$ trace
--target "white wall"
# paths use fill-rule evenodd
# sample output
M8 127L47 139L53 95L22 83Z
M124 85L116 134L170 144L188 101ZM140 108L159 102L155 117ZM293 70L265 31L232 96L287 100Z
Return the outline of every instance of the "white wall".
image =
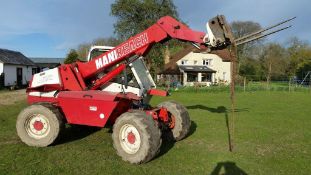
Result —
M214 60L213 58L213 62L211 66L212 69L217 71L214 78L216 78L216 80L217 82L221 80L226 81L228 83L232 82L231 81L231 73L230 62L223 62L221 58L216 55L213 56L216 56ZM212 55L211 53L210 55Z
M16 79L17 77L16 72L16 68L18 67L22 68L23 72L23 85L26 85L28 80L29 81L30 81L32 77L32 66L29 66L15 65L6 64L2 67L4 67L5 79L5 86L11 86L16 84Z
M3 64L4 63L0 62L0 76L3 72Z
M214 54L194 53L192 52L188 54L185 57L178 61L177 60L177 65L181 65L182 61L187 60L185 65L194 66L192 65L201 66L203 65L203 60L206 59L210 59L212 60L211 65L208 65L209 68L216 71L216 73L213 73L212 76L212 81L218 83L221 81L225 81L228 85L231 81L231 75L230 66L230 62L223 62L221 58L218 56ZM187 82L184 81L185 85L193 85L193 83ZM210 85L210 82L206 82L207 85ZM186 72L185 74L184 72L184 80L186 76L185 77ZM200 74L198 77L199 81L200 79Z

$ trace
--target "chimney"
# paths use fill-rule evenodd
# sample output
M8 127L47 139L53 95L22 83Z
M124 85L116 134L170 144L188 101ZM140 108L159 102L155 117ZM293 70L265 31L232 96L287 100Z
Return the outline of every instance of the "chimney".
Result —
M170 53L168 45L165 45L164 58L164 64L165 64L169 63L170 59Z

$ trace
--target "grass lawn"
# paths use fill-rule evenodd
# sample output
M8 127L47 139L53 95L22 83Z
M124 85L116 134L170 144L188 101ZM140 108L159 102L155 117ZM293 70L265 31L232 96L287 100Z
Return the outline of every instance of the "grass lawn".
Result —
M15 126L16 117L21 109L27 105L23 101L7 106L0 106L0 174L135 174L217 174L221 173L238 174L310 174L311 170L311 94L306 92L268 92L259 91L252 93L237 93L237 102L236 125L234 139L235 146L233 154L228 151L228 134L226 124L227 111L230 107L229 94L225 92L212 93L202 92L195 93L187 92L174 92L172 96L165 98L157 97L152 100L152 105L168 99L173 99L183 104L188 108L192 122L191 133L186 139L176 143L165 143L162 147L159 156L147 164L139 165L132 165L122 161L113 148L109 127L104 129L67 127L61 139L56 145L45 148L39 148L29 147L23 144L16 135Z

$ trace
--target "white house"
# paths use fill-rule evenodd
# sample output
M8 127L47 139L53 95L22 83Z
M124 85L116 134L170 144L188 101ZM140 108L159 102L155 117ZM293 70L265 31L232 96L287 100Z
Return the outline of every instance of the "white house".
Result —
M183 85L188 86L193 86L195 82L201 84L199 85L204 85L208 86L212 84L220 84L218 83L228 84L232 81L231 80L230 62L223 62L221 58L215 54L199 53L190 52L190 53L185 56L178 61L177 60L177 64L179 68L183 75Z
M34 63L20 52L4 49L0 49L0 86L16 86L21 87L27 85L27 84L31 79L33 74L36 73L37 69Z
M174 55L165 57L165 63L164 68L157 77L160 84L164 82L167 87L167 82L174 86L177 84L173 82L180 82L182 85L187 86L199 85L200 86L209 86L213 84L229 84L231 81L231 73L230 62L224 62L222 58L215 54L202 53L194 52L194 49L191 47L186 47L181 51Z

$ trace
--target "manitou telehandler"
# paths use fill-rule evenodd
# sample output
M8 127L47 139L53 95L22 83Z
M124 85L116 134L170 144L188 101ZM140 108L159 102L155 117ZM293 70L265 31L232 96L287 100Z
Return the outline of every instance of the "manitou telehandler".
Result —
M224 49L231 45L233 39L231 31L225 20L224 16L218 16L210 20L207 24L207 33L195 31L171 17L167 16L161 18L152 26L117 46L108 48L105 52L85 62L78 61L72 64L63 64L58 67L34 75L27 89L27 98L30 105L20 112L16 124L17 132L22 141L30 146L43 147L50 145L57 139L65 123L71 124L103 127L108 123L114 126L112 136L113 144L118 154L126 161L136 164L148 162L158 153L162 141L161 136L169 133L176 142L186 137L189 131L191 122L186 108L178 103L171 101L164 102L155 107L148 105L152 95L167 96L167 91L157 90L154 82L144 63L144 57L154 43L162 43L170 39L176 39L187 42L191 42L197 48L205 51L220 50Z

